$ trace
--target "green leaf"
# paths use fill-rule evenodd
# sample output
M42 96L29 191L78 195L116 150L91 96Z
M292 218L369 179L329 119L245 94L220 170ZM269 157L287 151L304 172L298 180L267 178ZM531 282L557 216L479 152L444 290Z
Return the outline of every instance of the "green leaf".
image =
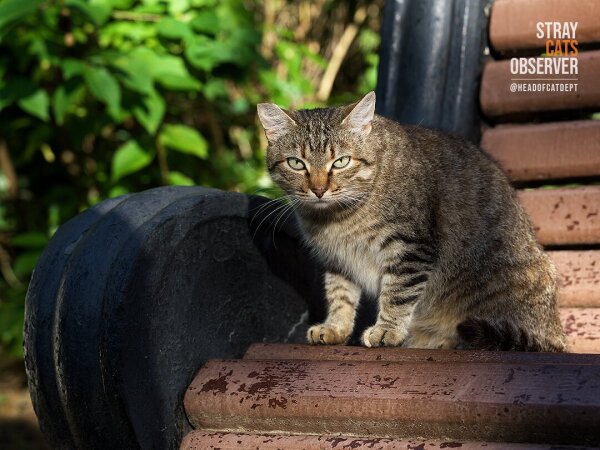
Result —
M91 67L85 67L84 74L85 81L93 95L99 100L107 104L109 113L116 119L120 114L120 107L121 93L119 85L115 78L110 73L106 68L100 67Z
M76 111L77 106L82 104L85 98L86 92L85 86L82 80L78 78L73 78L60 85L55 91L52 98L52 110L55 120L58 125L63 125L67 114Z
M203 91L203 95L211 102L218 98L225 98L228 94L224 80L220 78L213 78L204 85Z
M39 249L45 247L48 242L48 238L46 234L39 232L29 232L16 235L11 238L11 245L18 247Z
M142 106L137 106L133 107L133 114L138 121L146 130L150 134L154 135L164 116L166 108L165 101L154 89L151 93L144 97Z
M134 91L147 94L154 90L153 81L153 76L152 67L159 62L153 51L145 47L139 47L128 53L111 60L111 64L122 72L121 78L125 86Z
M112 160L112 181L114 182L119 180L125 176L138 171L147 166L152 161L154 156L152 152L141 147L139 143L134 140L130 140L117 149Z
M26 277L32 273L42 252L41 250L32 250L19 254L16 258L13 267L14 272L17 276L22 277Z
M170 0L168 3L169 12L172 16L176 16L183 13L188 10L190 6L188 0Z
M200 82L190 75L182 59L178 57L167 55L165 55L160 57L160 63L153 68L153 73L156 80L167 89L178 90L199 90L201 86Z
M68 101L64 86L60 85L55 91L52 100L52 107L54 116L57 124L62 126L64 123L64 119L68 105Z
M376 32L371 29L365 28L360 33L358 37L359 47L361 51L365 54L373 53L377 51L380 43L380 35Z
M134 3L135 3L135 0L111 0L113 8L116 9L122 9L126 10L132 8Z
M159 54L145 47L140 47L125 55L112 61L113 65L123 71L126 75L126 80L123 82L131 89L138 92L149 93L153 90L153 81L155 80L168 89L177 90L199 90L201 86L200 82L191 76L185 65L183 60L179 57L166 54Z
M170 17L165 17L157 24L156 28L159 35L168 39L182 39L184 40L192 37L194 34L190 28L189 23L183 22Z
M0 345L4 353L4 356L9 355L18 358L22 358L22 344L24 309L24 301L25 293L19 288L15 289L8 289L5 295L3 295L3 300L0 304Z
M219 19L217 15L211 8L210 10L206 10L199 13L194 17L190 23L193 28L197 31L212 34L216 34L220 29L221 24Z
M18 105L25 111L39 118L44 121L48 121L49 115L48 109L49 107L49 99L48 95L45 90L39 89L33 94L18 101Z
M175 171L171 171L169 174L168 180L170 184L174 185L185 186L191 186L195 185L194 181L189 177L179 172Z
M253 62L260 58L257 48L261 41L261 35L254 29L240 28L232 31L228 40L224 43L226 46L230 55L233 55L234 59L229 61L240 66L244 66ZM307 55L304 51L302 56L306 57ZM307 46L301 46L305 48Z
M199 81L190 76L180 75L175 74L171 73L164 73L156 77L158 82L167 89L173 90L194 91L200 91L201 85Z
M99 43L101 47L115 47L124 50L136 48L141 48L136 44L145 44L152 40L157 34L157 28L154 23L125 21L114 21L102 26L99 30Z
M64 4L68 7L76 9L80 11L93 21L95 25L99 26L105 23L110 16L112 9L112 2L109 0L67 0Z
M224 62L235 62L239 57L239 51L236 56L236 52L224 42L210 39L205 36L198 36L186 47L185 55L190 64L199 69L209 71L218 65Z
M61 65L65 79L69 79L74 76L83 74L87 66L82 62L78 60L72 59L66 59Z
M59 62L58 58L55 58L55 55L50 53L48 47L48 43L43 39L35 35L31 37L31 41L28 49L31 54L36 56L44 66L52 60L53 64Z
M35 12L38 6L41 2L41 0L3 0L0 4L0 36L5 33L10 25L14 22Z
M214 7L216 6L218 2L223 1L221 0L190 0L190 4L194 7Z
M159 143L164 146L176 151L196 156L202 159L206 158L208 155L208 144L204 137L199 132L192 128L182 125L176 125L168 124L163 127L159 136Z
M21 78L17 78L0 87L0 110L16 101L32 95L39 89L29 80Z
M109 191L108 198L113 198L126 194L130 192L126 187L119 185L118 185L114 187Z

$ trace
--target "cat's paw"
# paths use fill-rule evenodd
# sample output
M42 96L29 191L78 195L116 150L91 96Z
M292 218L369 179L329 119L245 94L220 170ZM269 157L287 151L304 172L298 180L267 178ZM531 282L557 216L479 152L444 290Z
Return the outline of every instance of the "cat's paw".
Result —
M363 344L367 347L400 346L406 338L407 333L401 330L378 324L376 324L366 329L362 336Z
M344 330L337 325L324 323L322 324L314 325L308 329L307 336L308 342L311 344L326 344L330 345L341 344L345 344L349 337L350 333Z

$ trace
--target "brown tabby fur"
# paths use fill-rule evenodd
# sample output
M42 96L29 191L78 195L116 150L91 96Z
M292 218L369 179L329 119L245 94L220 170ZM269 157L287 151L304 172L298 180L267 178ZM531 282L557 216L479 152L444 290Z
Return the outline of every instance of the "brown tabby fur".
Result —
M529 221L506 178L494 162L476 147L461 139L418 127L406 127L374 114L375 94L370 92L359 103L344 107L294 111L285 111L272 104L259 104L258 111L269 141L267 163L272 179L291 196L305 239L327 268L325 279L328 314L326 321L309 329L308 341L317 344L341 344L347 341L353 329L356 309L362 291L379 297L379 311L376 323L364 332L362 339L366 346L398 346L425 348L476 348L545 351L565 351L565 337L558 317L556 296L557 284L555 269L536 241ZM352 158L347 166L339 169L331 166L332 162L346 155ZM305 169L296 170L287 162L290 156L303 162Z

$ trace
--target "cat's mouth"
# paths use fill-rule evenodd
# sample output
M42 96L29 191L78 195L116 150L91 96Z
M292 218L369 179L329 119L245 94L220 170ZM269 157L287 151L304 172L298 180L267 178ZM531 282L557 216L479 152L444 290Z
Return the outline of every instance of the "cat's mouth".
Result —
M320 198L322 199L317 199L309 200L310 207L311 206L315 208L322 209L329 207L331 203L328 199Z
M332 196L325 196L321 198L307 198L305 197L301 199L301 202L304 207L315 212L336 211L346 209L348 205Z
M296 198L303 207L316 211L337 210L352 209L359 203L359 197L350 197L346 195L333 194L326 192L323 196L319 197L315 195L308 195L305 193L299 193L295 195Z
M319 198L314 196L310 197L306 195L297 195L298 200L300 200L301 204L308 207L316 209L324 209L330 207L334 203L330 197L326 196Z

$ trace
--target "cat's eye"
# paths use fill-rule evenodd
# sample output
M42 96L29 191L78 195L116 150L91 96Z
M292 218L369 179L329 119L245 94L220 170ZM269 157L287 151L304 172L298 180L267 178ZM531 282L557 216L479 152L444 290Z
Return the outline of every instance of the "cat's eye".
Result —
M349 164L351 159L350 156L343 156L334 161L333 166L335 168L340 169L345 167Z
M290 167L295 170L302 170L306 169L304 162L297 158L292 157L288 158L287 157L287 162Z

